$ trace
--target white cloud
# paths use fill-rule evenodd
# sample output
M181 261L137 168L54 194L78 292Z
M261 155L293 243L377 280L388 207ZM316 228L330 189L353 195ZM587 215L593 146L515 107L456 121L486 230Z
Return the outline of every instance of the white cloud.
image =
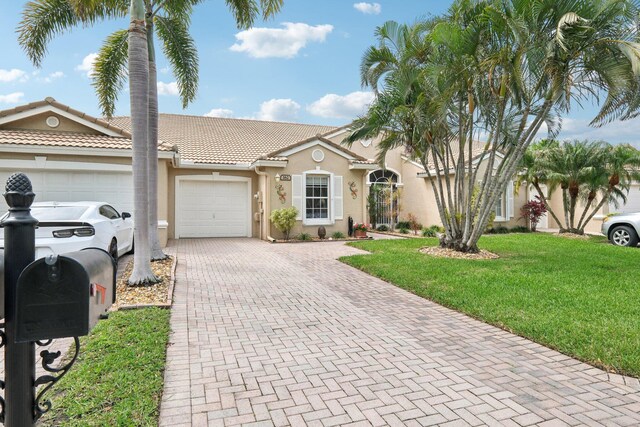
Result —
M91 53L83 58L82 63L75 68L76 70L84 73L87 77L91 77L94 73L94 69L96 58L97 60L98 54L96 53Z
M254 58L268 58L272 57L281 58L292 58L296 56L300 50L306 46L308 42L324 42L327 36L333 29L333 25L321 25L313 26L303 23L283 23L283 29L277 28L253 28L240 32L235 35L237 42L229 48L236 52L245 52L250 56Z
M638 135L638 129L640 129L640 117L622 122L618 121L610 123L598 128L589 126L590 119L582 119L564 118L562 122L562 130L556 139L563 140L567 139L571 140L576 139L581 140L585 139L594 140L601 140L612 143L632 143L640 148L640 138ZM547 127L543 125L537 135L538 138L547 138Z
M25 81L29 78L26 72L22 70L14 68L10 70L0 69L0 82L10 82L18 80Z
M54 81L55 80L65 77L65 74L61 71L56 71L52 73L43 78L37 78L37 80L38 80L45 83L50 83Z
M359 115L363 114L374 99L374 94L371 92L356 91L343 96L335 94L328 94L324 96L307 106L307 111L316 116L327 118L331 118L352 119Z
M178 96L179 92L177 82L163 83L165 82L158 81L157 85L158 93L159 95Z
M233 117L233 111L229 109L221 108L216 108L211 110L203 116L210 117L229 118Z
M295 121L297 117L298 112L301 108L299 104L291 99L272 99L262 103L260 107L260 110L255 117L260 120L273 121Z
M24 97L24 93L22 92L16 92L6 95L0 95L0 103L9 104L16 104L21 102L23 97Z
M359 2L360 3L355 3L354 2L353 7L360 12L366 14L373 14L377 15L381 13L381 6L379 3L375 3Z

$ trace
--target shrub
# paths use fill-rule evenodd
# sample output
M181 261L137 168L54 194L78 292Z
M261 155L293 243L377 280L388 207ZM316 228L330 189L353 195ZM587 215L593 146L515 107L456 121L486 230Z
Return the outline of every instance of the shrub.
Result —
M506 227L501 225L496 227L491 228L486 231L489 234L507 234L509 233L509 229Z
M425 237L437 237L436 230L430 227L431 228L426 228L422 230L422 236Z
M378 231L386 232L389 231L389 227L385 225L380 225L375 229Z
M434 231L438 233L443 233L445 232L445 228L443 226L437 225L434 224L429 227L429 229Z
M396 224L395 228L398 229L403 229L401 228L410 229L411 227L410 222L408 221L398 221Z
M283 208L274 210L271 212L270 219L274 226L284 234L285 240L289 240L289 235L291 230L295 225L298 212L297 208L293 207Z
M407 234L409 233L409 229L405 227L400 227L399 230L400 233L403 234Z
M531 231L536 231L537 224L538 224L542 216L547 213L547 208L542 200L539 195L536 195L534 200L529 201L523 205L520 211L521 217L529 221L531 227Z
M494 223L496 215L495 212L491 212L489 218L489 219L485 228L485 232L491 234L489 230L492 230L494 227Z
M341 231L337 231L333 233L332 234L332 238L335 239L344 239L345 237L344 233L340 232Z
M308 241L312 240L312 236L308 233L302 232L304 233L300 233L296 238L301 241Z
M416 216L410 213L408 215L409 228L414 232L414 236L418 234L418 230L422 230L422 224L419 223Z
M528 227L524 226L515 226L510 229L511 234L512 233L527 233L531 231Z

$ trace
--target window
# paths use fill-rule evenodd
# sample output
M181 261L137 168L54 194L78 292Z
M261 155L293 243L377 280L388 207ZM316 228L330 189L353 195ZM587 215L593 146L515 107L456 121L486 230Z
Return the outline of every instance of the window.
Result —
M99 209L99 214L109 219L116 219L121 217L115 209L108 205L102 205Z
M496 218L504 218L504 194L501 194L496 203L495 208L495 214Z
M329 219L329 176L307 175L306 177L305 190L305 219Z

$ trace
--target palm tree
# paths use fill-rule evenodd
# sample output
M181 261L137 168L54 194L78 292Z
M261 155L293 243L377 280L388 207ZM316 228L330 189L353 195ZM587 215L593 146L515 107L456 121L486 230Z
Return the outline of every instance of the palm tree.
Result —
M566 142L558 146L546 150L541 157L541 167L544 171L546 182L551 190L560 187L563 195L563 204L565 216L565 223L563 231L567 231L575 233L581 233L575 222L576 206L582 192L588 192L587 198L593 200L598 192L599 184L606 173L605 168L605 162L606 146L601 142L575 141L571 142Z
M134 99L131 90L131 113L134 154L134 180L136 208L136 217L144 216L147 220L136 221L136 254L131 283L154 281L147 255L151 251L151 258L160 259L165 256L161 249L157 233L157 132L158 128L157 81L153 38L154 26L163 44L164 52L172 65L184 107L196 97L198 76L197 55L194 44L188 33L188 25L192 7L203 0L169 0L165 1L111 0L104 2L92 0L35 0L27 4L18 31L21 44L34 64L39 67L47 51L48 42L56 35L76 26L90 24L99 20L126 16L128 4L131 12L137 14L129 30L118 31L108 37L99 55L96 65L97 78L94 83L104 115L109 117L113 114L118 94L123 87L127 76L127 59L131 68L131 46L132 32L136 32L136 42L141 38L140 17L144 22L147 47L143 55L147 58L147 96L135 99L136 104L147 99L147 111L146 150L136 149L136 130L142 120L134 121L141 108L134 113ZM250 28L261 8L262 18L266 19L278 12L282 6L284 0L260 0L259 7L256 0L229 0L228 4L240 28ZM129 67L130 86L133 75ZM135 265L147 264L136 270ZM138 176L145 176L144 182L139 180ZM162 11L167 13L163 16L158 13ZM135 160L136 156L141 157L140 161ZM136 73L145 71L139 68Z
M586 219L578 224L578 228L583 230L596 213L603 207L604 203L609 202L617 206L620 201L626 202L626 196L628 195L631 183L640 181L640 151L632 146L627 144L619 144L621 145L609 146L605 156L605 164L604 162L605 175L604 180L601 179L600 187L602 194L601 199L597 206L591 211ZM589 209L585 208L585 212Z
M372 87L377 96L366 115L354 123L353 130L346 143L383 134L381 157L387 149L402 147L415 159L421 161L430 179L445 232L440 245L464 252L478 251L477 243L499 199L513 178L522 158L543 124L547 124L551 135L559 131L560 115L570 110L572 104L603 95L602 107L591 124L600 125L614 119L626 119L636 116L640 108L640 48L637 23L638 7L633 0L599 0L576 2L572 0L504 1L477 1L459 0L454 3L446 15L411 27L388 23L376 30L378 45L367 49L361 63L362 85ZM474 157L472 149L481 130L489 136L480 154ZM477 197L472 198L475 185L479 185Z

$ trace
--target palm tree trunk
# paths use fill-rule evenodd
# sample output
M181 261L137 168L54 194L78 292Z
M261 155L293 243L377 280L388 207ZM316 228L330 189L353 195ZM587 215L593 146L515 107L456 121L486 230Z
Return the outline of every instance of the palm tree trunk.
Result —
M149 180L148 184L149 196L149 235L151 256L150 257L151 261L161 260L167 258L161 247L158 234L158 151L157 147L158 143L158 106L157 75L153 37L153 25L152 21L147 21L147 36L149 59L149 73L148 96L149 105L148 110L148 136L149 140L147 146L148 174Z
M610 186L609 188L605 195L603 195L602 199L589 215L585 221L583 225L583 227L587 227L586 226L600 209L601 209L605 202L608 201L613 190Z
M584 229L586 225L586 222L583 226L583 221L593 201L593 198L589 198L580 218L580 219L577 225L577 229L580 233L578 234L584 234Z
M567 230L570 228L569 213L569 202L568 200L567 189L562 188L563 200L563 204L565 220L565 230ZM561 226L561 230L562 232L562 228Z
M148 184L147 161L148 127L148 84L149 70L145 20L145 11L143 0L131 0L131 21L129 29L128 57L129 71L129 78L133 156L132 160L134 187L134 237L136 247L133 270L128 281L129 285L134 285L158 282L151 269L149 241Z

